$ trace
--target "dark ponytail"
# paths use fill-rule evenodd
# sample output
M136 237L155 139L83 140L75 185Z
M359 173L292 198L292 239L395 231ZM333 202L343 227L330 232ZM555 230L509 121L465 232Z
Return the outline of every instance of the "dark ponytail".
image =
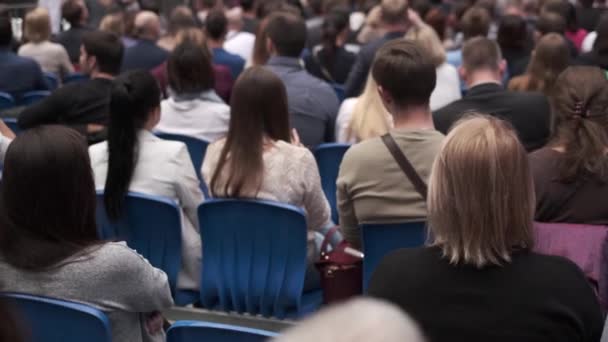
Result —
M338 36L348 27L349 22L348 17L341 12L342 11L335 11L330 13L326 16L322 25L322 45L324 53L325 61L324 65L327 70L332 70L335 62L336 52L339 48L336 41Z
M152 111L160 105L160 91L155 79L146 71L134 71L123 75L117 79L111 92L110 109L110 120L108 130L108 151L109 155L108 168L104 194L104 203L108 217L115 220L122 216L125 200L137 161L138 142L137 137L138 130L143 128Z

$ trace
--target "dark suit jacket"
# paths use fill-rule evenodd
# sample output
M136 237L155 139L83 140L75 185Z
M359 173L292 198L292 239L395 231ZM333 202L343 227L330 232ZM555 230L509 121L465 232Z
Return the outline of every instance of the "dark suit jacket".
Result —
M522 143L529 152L545 146L550 133L550 108L546 97L539 93L512 92L506 90L500 85L492 83L484 83L471 88L463 98L448 105L434 112L433 116L436 129L445 134L455 122L462 118L468 112L473 111L498 117L511 123L518 134Z
M124 55L122 63L122 72L138 69L145 70L151 70L168 60L169 52L157 46L155 42L147 40L139 40L135 45L126 49Z

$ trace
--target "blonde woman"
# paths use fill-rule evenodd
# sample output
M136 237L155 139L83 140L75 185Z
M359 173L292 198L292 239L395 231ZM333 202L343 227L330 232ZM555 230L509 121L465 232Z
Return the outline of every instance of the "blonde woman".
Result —
M460 80L457 69L446 61L446 55L444 47L441 41L433 28L423 23L407 31L406 39L420 44L426 51L428 56L436 67L436 85L434 90L431 95L430 103L430 107L432 111L439 109L461 98Z
M25 39L29 42L20 47L18 53L20 56L32 58L40 65L43 71L55 74L61 78L70 73L74 72L74 68L69 59L67 52L63 46L49 41L51 34L51 26L49 13L45 8L38 7L27 14L25 18L25 29L24 33Z
M371 75L368 78L364 91L359 97L346 99L341 106L336 121L336 141L342 143L356 143L371 138L380 136L386 134L392 127L392 117L386 110L378 93L377 84Z
M428 199L428 217L431 240L429 247L399 250L386 257L377 268L370 283L369 294L396 304L418 322L430 341L533 341L538 342L599 341L602 333L603 319L597 298L581 270L573 263L561 257L534 254L531 250L533 243L533 221L535 205L534 187L526 152L513 129L505 122L495 118L477 116L461 122L452 129L434 163L430 179Z

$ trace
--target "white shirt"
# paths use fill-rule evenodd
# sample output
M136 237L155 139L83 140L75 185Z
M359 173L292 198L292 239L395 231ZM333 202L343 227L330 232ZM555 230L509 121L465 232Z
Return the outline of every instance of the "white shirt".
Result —
M200 281L201 253L201 243L198 224L197 207L204 199L199 186L199 182L185 144L180 142L163 140L142 129L138 134L139 147L138 152L138 158L129 187L129 191L167 197L175 200L182 209L182 267L178 275L177 288L182 289L198 290ZM108 145L106 141L90 146L89 152L97 190L103 190L106 182L108 165Z
M593 32L588 33L584 39L581 46L581 51L582 53L586 53L592 51L593 47L594 44L597 37L597 32L593 31Z
M229 32L228 38L224 44L224 49L229 52L233 54L237 54L246 61L251 60L253 53L254 44L255 40L255 35L251 33L247 32L232 32L232 36Z
M456 68L448 63L444 63L436 68L436 85L431 95L430 102L430 109L433 111L441 108L461 98L460 79Z
M335 131L336 143L348 143L353 144L357 142L355 138L353 137L349 139L348 136L348 130L351 120L353 112L357 102L358 98L348 98L343 101L340 107L338 115L336 120Z

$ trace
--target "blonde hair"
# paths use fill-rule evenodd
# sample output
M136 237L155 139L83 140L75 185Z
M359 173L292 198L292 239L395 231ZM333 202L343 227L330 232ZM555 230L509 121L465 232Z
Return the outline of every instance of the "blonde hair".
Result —
M99 25L99 30L101 31L108 32L114 34L119 37L122 37L125 33L125 27L122 14L109 14L104 16L101 21Z
M480 268L489 265L500 265L505 262L510 262L512 252L519 250L531 249L533 245L533 219L535 208L535 199L533 182L529 167L527 154L510 125L504 121L489 116L473 115L459 122L448 135L439 154L434 162L430 178L428 204L428 218L433 245L441 248L444 256L453 264L460 263L474 265Z
M377 90L377 84L370 73L363 93L357 99L347 131L347 140L351 140L362 141L371 138L383 135L389 131L392 125L390 115L384 106Z
M424 23L423 25L409 29L404 38L420 45L426 52L432 63L437 67L446 62L446 55L445 50L441 41L434 29Z
M46 41L50 38L51 32L51 28L49 12L45 8L37 7L31 11L26 14L25 21L25 26L24 35L27 40L34 43L38 43Z

